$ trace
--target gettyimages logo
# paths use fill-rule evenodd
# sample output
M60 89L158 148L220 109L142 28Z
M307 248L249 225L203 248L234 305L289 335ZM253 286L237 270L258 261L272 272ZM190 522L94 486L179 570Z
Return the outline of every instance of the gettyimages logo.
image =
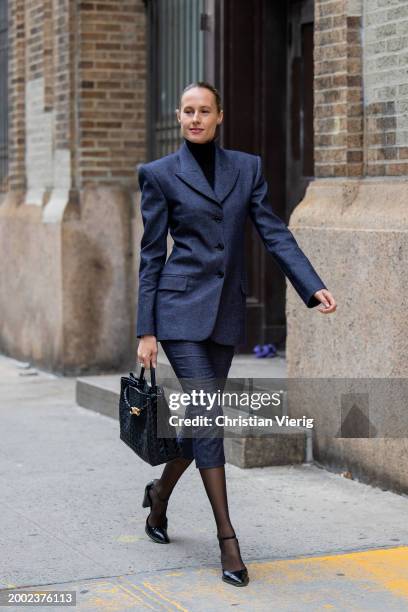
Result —
M212 419L215 429L226 427L224 434L234 436L275 435L278 431L283 433L288 425L298 427L314 429L314 435L342 439L397 439L408 438L408 379L385 378L269 379L229 378L227 384L222 380L181 379L178 385L170 379L166 386L168 401L167 409L163 414L168 423L170 417L179 417L170 423L177 428L186 424L183 419L197 417ZM287 424L282 417L297 417ZM301 416L303 421L297 421Z
M369 418L369 393L348 393L341 395L341 426L335 437L338 438L373 438L377 437L377 430L371 422Z

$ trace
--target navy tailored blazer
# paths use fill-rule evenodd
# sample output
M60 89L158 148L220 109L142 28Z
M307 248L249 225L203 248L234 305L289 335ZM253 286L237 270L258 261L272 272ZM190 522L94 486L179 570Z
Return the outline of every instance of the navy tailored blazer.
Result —
M289 280L307 307L312 308L320 303L312 294L326 287L301 249L286 224L274 213L268 200L267 184L263 176L260 156L234 150L224 149L215 142L215 183L212 189L198 163L184 142L176 152L140 166L138 175L141 192L141 208L144 230L141 242L137 318L137 337L154 334L158 341L171 339L197 341L210 338L222 344L233 345L246 341L245 308L247 289L245 270L244 229L248 215L254 224L265 246ZM169 231L175 243L167 260L167 237Z

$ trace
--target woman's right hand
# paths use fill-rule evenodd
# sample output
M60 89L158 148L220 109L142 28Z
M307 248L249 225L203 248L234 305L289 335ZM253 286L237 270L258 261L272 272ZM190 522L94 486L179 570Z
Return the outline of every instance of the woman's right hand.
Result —
M157 366L157 357L158 349L156 336L152 335L145 335L141 337L139 342L137 354L138 363L143 365L146 369L150 369L150 361L155 369Z

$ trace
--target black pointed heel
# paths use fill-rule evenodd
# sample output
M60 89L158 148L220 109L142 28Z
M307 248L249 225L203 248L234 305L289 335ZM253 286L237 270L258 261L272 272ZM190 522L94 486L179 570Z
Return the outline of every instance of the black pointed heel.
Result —
M162 544L167 544L171 542L168 536L167 531L168 522L167 517L165 518L164 525L155 527L149 525L148 520L150 513L146 519L145 531L149 538L153 540L154 542ZM152 508L152 501L150 491L155 485L153 480L146 485L142 505L142 507L148 507ZM159 496L156 489L156 493L159 500L163 502L167 502L169 498L163 499Z
M222 580L225 582L234 586L242 587L247 585L249 582L249 578L248 571L246 567L242 569L233 571L227 570L222 569ZM233 536L229 536L221 537L217 534L218 541L221 549L221 541L228 539L237 539L237 544L239 548L238 540L235 534Z

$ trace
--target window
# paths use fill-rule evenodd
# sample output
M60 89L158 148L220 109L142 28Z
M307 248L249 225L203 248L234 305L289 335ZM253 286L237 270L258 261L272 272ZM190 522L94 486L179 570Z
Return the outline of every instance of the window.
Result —
M204 0L147 0L148 18L148 37L149 41L148 52L148 155L150 159L156 159L176 150L181 143L180 128L176 118L175 110L179 103L179 96L184 87L191 82L204 79L204 34L202 23L205 10Z

